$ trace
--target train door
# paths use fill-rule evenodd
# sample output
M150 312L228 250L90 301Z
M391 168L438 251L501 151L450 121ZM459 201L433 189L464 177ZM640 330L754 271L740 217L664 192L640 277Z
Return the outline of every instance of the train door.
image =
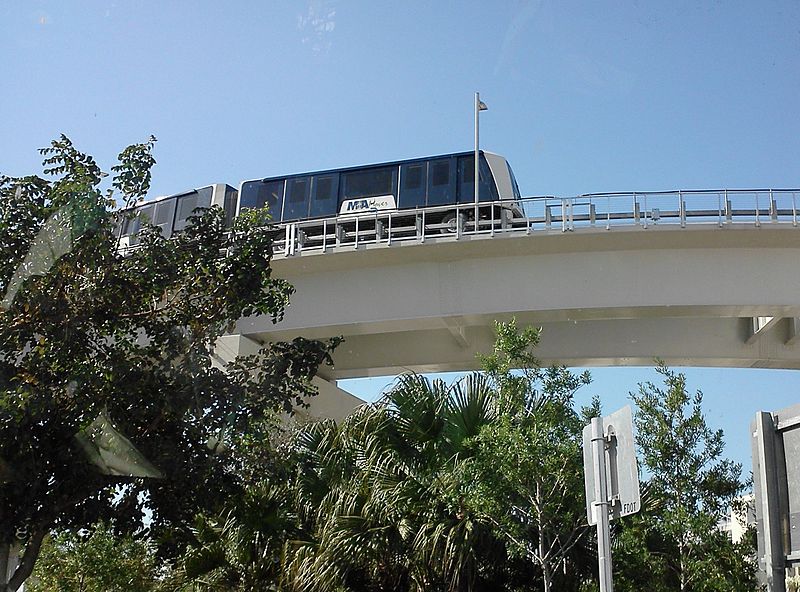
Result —
M400 168L400 187L398 203L398 209L406 209L420 207L424 207L426 203L427 173L427 162L416 162L418 163L403 164Z
M311 177L300 177L289 179L287 188L282 220L285 221L294 221L308 217Z
M309 216L312 217L333 217L337 215L337 203L339 180L339 173L330 173L332 174L318 175L313 178Z
M456 169L454 157L429 160L427 206L445 205L455 203Z
M474 193L475 189L474 178L474 155L458 156L458 203L467 203L474 202Z

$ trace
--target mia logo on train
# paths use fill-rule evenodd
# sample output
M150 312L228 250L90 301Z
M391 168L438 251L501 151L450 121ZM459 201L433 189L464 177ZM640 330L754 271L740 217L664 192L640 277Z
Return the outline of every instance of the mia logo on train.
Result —
M383 210L394 209L395 207L393 195L368 198L348 200L342 203L341 213L357 213L367 211Z

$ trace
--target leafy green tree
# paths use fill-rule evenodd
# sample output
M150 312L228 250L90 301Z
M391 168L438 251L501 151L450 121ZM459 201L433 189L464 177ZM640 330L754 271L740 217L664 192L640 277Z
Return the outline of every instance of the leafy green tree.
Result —
M492 421L483 426L471 445L471 456L462 464L462 492L467 505L481 518L492 524L507 541L511 553L531 561L540 571L542 589L547 592L557 583L559 589L575 588L591 571L587 567L585 545L587 532L582 467L582 428L595 409L582 415L574 409L573 395L576 389L590 382L588 374L578 375L557 367L542 370L532 351L539 341L539 331L529 328L521 332L513 322L496 324L497 338L494 354L484 358L483 363L498 392L498 412Z
M155 592L160 589L164 570L160 568L153 544L128 536L118 537L108 525L101 523L82 535L64 531L46 538L30 581L25 585L28 592Z
M23 544L24 552L7 589L16 590L31 572L45 536L52 529L76 531L113 516L115 529L125 533L143 529L159 541L162 553L177 553L191 537L190 527L197 512L216 512L229 495L242 490L235 457L256 426L276 411L288 411L316 392L310 381L320 364L328 362L334 342L296 341L265 345L257 355L236 358L224 372L211 363L216 340L242 316L265 315L280 320L293 288L271 275L273 233L266 211L251 211L237 218L230 232L220 208L198 211L187 228L167 241L154 226L143 229L138 247L124 256L118 252L114 226L121 221L115 203L131 206L148 193L154 138L122 150L108 189L102 189L105 176L93 158L79 151L64 135L43 151L46 177L0 178L0 394L0 555L7 557L12 544ZM152 513L148 524L143 523L145 507Z
M653 590L673 590L698 592L732 590L757 590L752 544L749 540L733 544L717 525L744 490L740 465L723 458L724 444L723 431L710 428L702 410L702 392L688 393L685 375L672 371L662 364L656 369L664 378L664 387L649 383L642 384L632 398L638 407L635 417L640 458L647 478L647 489L657 501L646 506L641 514L623 521L619 531L615 554L616 583L619 590L638 590L644 585Z

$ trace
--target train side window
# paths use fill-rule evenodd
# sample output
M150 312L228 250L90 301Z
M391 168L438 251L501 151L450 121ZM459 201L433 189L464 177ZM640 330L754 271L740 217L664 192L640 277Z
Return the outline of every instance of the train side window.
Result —
M347 173L343 175L344 181L344 199L349 199L380 196L387 195L395 195L396 175L397 167L383 167Z
M459 203L468 203L474 201L474 155L460 156L458 159L458 199Z
M289 202L295 204L304 201L306 194L308 181L305 179L295 179L290 183L289 198Z
M188 222L188 218L194 215L199 215L202 213L194 210L198 208L209 208L211 204L211 200L213 191L213 187L206 187L178 197L177 200L177 208L173 230L175 232L183 230L186 226Z
M398 201L398 208L407 208L424 207L426 199L427 173L427 162L404 164L400 165L400 193Z
M150 224L153 218L154 206L152 205L148 205L139 208L135 211L135 215L125 221L123 233L122 234L130 237L129 242L130 245L134 245L138 243L138 234L144 225Z
M175 197L170 199L164 200L156 204L155 211L154 224L160 228L163 236L169 238L171 235L173 221L176 205L176 201Z
M455 158L444 158L431 161L429 164L429 182L426 205L430 206L455 203L456 194L455 163Z
M303 178L295 178L288 181L287 194L282 220L289 221L304 218L308 215L308 203L310 184L310 178L305 177Z
M448 184L450 181L450 164L448 160L444 162L434 162L432 166L432 186L440 186Z
M317 176L313 178L312 189L312 197L310 205L309 216L314 217L331 216L335 216L337 212L338 178L338 174L329 174L331 175Z
M402 190L417 190L423 186L423 181L424 165L416 165L408 166L403 177Z

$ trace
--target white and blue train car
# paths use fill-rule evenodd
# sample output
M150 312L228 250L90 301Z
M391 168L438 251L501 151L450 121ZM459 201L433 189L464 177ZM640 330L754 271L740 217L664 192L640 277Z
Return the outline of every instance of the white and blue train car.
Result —
M467 207L474 202L474 152L466 152L369 165L242 181L238 190L226 184L215 184L179 194L149 200L136 206L134 215L123 217L119 226L120 247L125 248L136 245L141 224L148 223L157 226L166 237L182 230L196 208L221 207L228 223L244 209L267 207L275 224L301 223L309 234L322 230L323 221L340 221L344 227L355 218L367 218L379 215L412 216L421 211L427 212L425 226L444 231L455 231L458 217L464 222L474 218L474 212L478 210L480 218L498 220L505 215L516 217L522 216L519 190L511 168L505 158L497 154L481 151L479 173L479 208Z

